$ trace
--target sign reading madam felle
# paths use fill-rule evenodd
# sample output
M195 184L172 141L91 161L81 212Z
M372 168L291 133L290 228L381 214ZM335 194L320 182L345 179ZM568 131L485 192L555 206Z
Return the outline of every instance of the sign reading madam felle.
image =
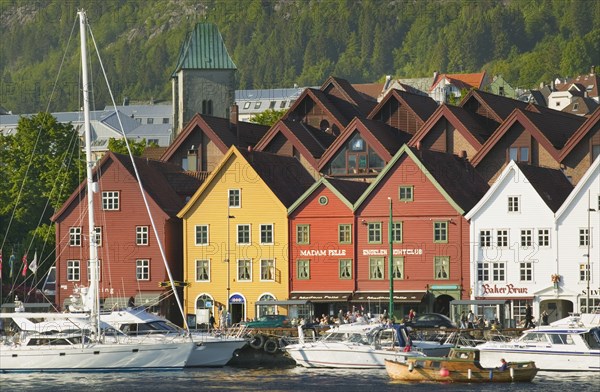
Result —
M346 256L346 250L344 249L333 249L325 250L307 249L303 249L301 250L300 251L300 256Z

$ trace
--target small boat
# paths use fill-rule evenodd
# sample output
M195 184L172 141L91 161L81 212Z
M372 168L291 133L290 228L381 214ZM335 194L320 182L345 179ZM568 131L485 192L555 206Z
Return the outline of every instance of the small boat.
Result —
M481 383L488 382L531 382L539 370L533 361L519 362L509 362L506 370L495 368L483 368L479 362L479 351L475 348L453 348L447 357L418 357L408 358L403 362L385 359L385 365L387 372L391 379L401 381L426 381L449 382Z

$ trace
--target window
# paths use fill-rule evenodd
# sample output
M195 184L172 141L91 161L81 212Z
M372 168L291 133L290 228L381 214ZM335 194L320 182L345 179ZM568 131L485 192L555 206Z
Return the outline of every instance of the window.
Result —
M261 224L260 227L260 238L261 244L265 244L269 245L274 243L273 236L273 225L271 224Z
M137 260L136 261L136 276L137 280L141 280L145 281L150 280L150 261L147 259L139 259Z
M532 246L532 234L533 230L531 229L522 229L521 232L521 247L528 247Z
M67 280L70 281L79 281L80 279L80 261L78 260L67 260Z
M310 242L310 226L308 225L297 225L296 228L296 240L297 244L309 244Z
M241 205L241 193L240 189L230 189L228 192L229 207L234 208L239 208Z
M393 260L393 279L399 280L403 279L404 273L404 257L394 257Z
M273 109L272 110L275 108L276 102L277 101L270 101L269 109Z
M403 233L403 223L401 222L393 222L392 225L392 242L395 243L402 243Z
M480 230L480 236L479 234L480 240L480 247L484 248L493 246L492 245L492 234L491 230Z
M281 101L280 105L280 109L281 109L285 108L286 104L287 101L283 100L284 101Z
M71 227L69 231L69 246L81 246L81 227Z
M340 260L339 261L339 278L342 279L352 279L352 260L350 259L342 259Z
M589 275L590 271L587 263L582 263L579 265L579 269L580 273L579 275L581 283L582 282L587 282L589 278Z
M261 281L274 281L275 279L275 261L271 259L266 259L268 260L261 260L260 265L261 273L260 271L261 277Z
M158 146L159 144L159 139L148 139L147 142L147 146L151 146L154 145Z
M374 280L383 280L384 276L384 257L370 257L369 260L369 279Z
M247 101L249 102L245 102L243 108L245 109L249 109L251 105L251 102Z
M149 230L148 226L137 226L136 229L136 244L139 245L148 245L149 243Z
M481 261L477 263L477 277L478 281L489 281L489 264L490 263Z
M434 229L434 242L439 243L444 243L448 242L448 222L446 221L438 221L440 222L435 222L433 223Z
M147 120L147 124L154 124L154 119L152 118L148 118Z
M297 279L302 280L306 280L310 279L310 260L307 260L303 259L301 260L297 260Z
M400 201L409 202L413 201L413 186L400 186L399 189L399 199Z
M268 305L257 305L258 309L258 316L259 318L263 316L270 315L276 315L277 305L270 304ZM269 294L265 294L259 297L259 301L276 301L275 297Z
M579 231L579 246L588 246L589 236L588 228L580 228Z
M237 261L237 277L238 281L251 281L252 275L252 267L251 260L249 259L240 259L238 260Z
M165 124L169 124L169 118L162 118L162 123Z
M381 222L370 222L372 223L368 223L368 243L381 243L382 241L382 226Z
M520 262L520 281L532 281L532 275L533 273L532 262L526 261L528 262Z
M259 101L255 103L254 109L259 109L261 106L261 101Z
M505 281L505 262L493 262L491 263L492 275L492 281Z
M509 150L509 161L524 162L528 162L529 160L529 147L525 146L521 146L523 147L510 147Z
M211 115L213 114L213 104L212 100L203 100L202 103L202 114Z
M520 197L518 196L509 196L508 199L508 212L519 212L520 210Z
M449 266L450 256L434 256L434 279L439 280L445 280L449 279Z
M541 247L546 247L550 246L550 230L548 229L538 229L538 245Z
M237 244L244 245L248 245L251 243L250 234L250 225L248 224L239 224L241 225L237 225Z
M352 233L351 235L352 225L350 224L341 224L339 225L338 226L338 235L339 243L342 244L351 244L352 242Z
M101 261L99 260L97 260L96 271L98 281L102 280L101 279ZM87 263L87 277L88 281L91 281L91 260L88 260Z
M206 282L210 281L210 261L208 260L196 260L196 279L194 280L198 281L202 282L202 281Z
M514 318L516 319L517 325L518 325L525 320L526 311L526 307L529 303L530 304L528 300L513 300L513 310Z
M119 210L119 192L117 191L105 191L103 192L102 193L102 206L103 210Z
M209 226L207 225L196 225L195 228L195 245L198 246L204 246L208 245L209 241Z
M95 227L95 238L97 248L102 246L102 228L100 227Z
M508 247L509 241L509 237L508 230L506 229L498 229L497 232L497 246L500 247Z

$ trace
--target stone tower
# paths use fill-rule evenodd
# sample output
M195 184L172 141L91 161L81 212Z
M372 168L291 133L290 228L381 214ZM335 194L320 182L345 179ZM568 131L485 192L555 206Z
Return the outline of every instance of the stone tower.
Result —
M235 80L237 68L228 53L221 35L216 26L210 23L198 23L192 32L188 34L181 48L176 68L172 75L173 109L175 136L179 134L187 122L197 113L224 118L229 118L229 111L235 100Z

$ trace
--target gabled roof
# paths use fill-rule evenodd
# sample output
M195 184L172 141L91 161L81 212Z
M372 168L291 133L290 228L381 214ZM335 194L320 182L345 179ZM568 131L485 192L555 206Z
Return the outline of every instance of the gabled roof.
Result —
M237 125L237 132L235 127L229 120L218 117L203 115L196 113L161 157L161 159L166 161L170 159L173 155L184 143L192 133L201 130L216 145L224 155L232 145L237 145L241 148L245 148L249 146L253 146L268 132L268 127L262 125L240 121ZM236 138L239 131L239 142Z
M175 217L178 211L183 207L185 196L189 196L202 184L197 178L188 175L176 165L170 163L144 158L135 157L134 161L144 190L168 216ZM121 166L137 181L133 164L130 157L108 151L94 168L93 175L96 180L101 176L107 164L111 162ZM80 195L86 193L87 180L84 180L69 198L53 216L51 220L56 221Z
M255 173L247 173L255 181L257 175L278 199L286 210L312 185L314 184L314 180L298 160L293 157L284 156L258 151L239 150L233 145L225 155L217 167L212 172L184 207L176 216L183 218L215 179L226 166L231 159L235 158L243 160Z
M288 216L292 213L311 195L322 186L326 187L332 191L352 212L353 208L353 205L369 186L371 184L364 182L330 178L322 177L319 181L315 183L288 208Z
M529 103L490 93L477 89L472 89L461 101L459 106L465 108L471 100L475 100L484 107L493 115L493 119L499 123L506 119L515 108L525 109Z
M389 162L400 147L410 140L411 135L405 132L396 129L378 121L355 117L329 147L322 156L318 166L321 171L354 134L356 132L360 133L363 138L367 143L385 162Z
M563 147L560 152L559 158L562 162L568 155L582 140L596 125L600 124L600 107L598 107L585 121L579 128L571 137Z
M377 104L376 100L368 96L361 94L357 91L354 88L347 80L341 78L330 76L323 84L320 89L322 92L329 94L332 88L340 91L344 101L350 103L354 110L349 110L345 107L338 108L348 117L351 118L357 115L366 116L373 108Z
M586 191L593 184L589 183L594 180L594 177L600 176L600 157L597 157L581 179L574 188L557 211L556 210L555 217L558 221L562 216L576 200L576 199L581 193Z
M562 109L561 111L564 112L580 116L585 116L591 113L600 106L600 104L592 98L584 97L576 97L571 100L571 103Z
M227 51L221 35L216 26L211 23L197 23L193 31L188 34L180 49L177 65L172 75L173 78L181 69L237 69L237 68Z
M421 127L417 133L412 138L409 143L410 146L415 146L424 139L440 120L444 118L454 126L476 150L479 150L483 144L489 137L492 131L485 128L482 124L482 117L478 115L459 107L443 104L438 107L438 108Z
M303 103L307 99L312 100L315 104L320 106L330 115L332 119L341 130L349 121L330 100L328 96L320 90L311 88L307 88L282 117L282 119L286 119L295 120L294 116L296 111Z
M382 171L354 205L355 212L374 190L378 188L381 182L387 177L393 175L396 164L402 156L406 156L414 161L428 179L458 213L463 214L474 206L487 191L489 186L466 160L460 158L456 155L422 149L420 150L404 145Z
M591 73L580 75L576 77L569 79L564 83L556 84L555 88L560 91L562 90L569 89L575 84L579 86L578 89L582 91L587 91L589 97L598 97L600 94L600 76L594 70Z
M364 96L368 97L367 100L377 100L384 86L384 83L369 83L357 84L353 83L352 86L356 91Z
M434 90L437 85L443 80L445 79L451 84L455 86L460 89L465 88L469 89L472 88L482 88L485 80L486 75L485 71L481 73L459 74L437 74L433 81L431 86L430 91Z
M428 96L403 91L396 89L391 89L376 107L369 113L368 118L373 119L388 102L394 99L407 107L410 112L417 117L420 121L424 122L434 113L438 106L435 100L434 100Z
M559 151L586 119L579 117L548 109L537 107L542 113L539 113L526 110L515 109L513 112L498 128L475 155L472 159L473 166L477 166L481 161L515 123L519 123L533 135L536 139L550 154L559 163Z
M285 137L307 160L315 169L318 167L318 161L326 150L335 140L335 136L310 126L302 122L287 120L280 120L274 124L259 142L255 145L255 150L260 151L265 151L273 140L279 137Z
M540 167L511 161L505 168L488 191L474 207L467 212L465 218L470 220L479 211L497 194L499 188L507 181L512 172L520 172L526 180L520 180L519 183L526 184L530 184L547 206L551 212L555 212L561 205L573 189L573 185L569 181L567 177L560 170Z

